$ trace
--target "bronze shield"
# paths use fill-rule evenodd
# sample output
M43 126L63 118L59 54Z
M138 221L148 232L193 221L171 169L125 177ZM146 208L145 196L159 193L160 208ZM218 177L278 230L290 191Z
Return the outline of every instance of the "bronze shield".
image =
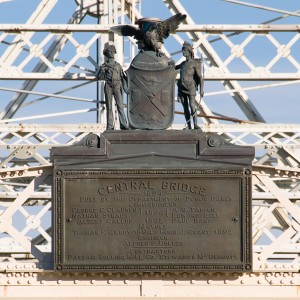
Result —
M149 63L149 61L143 61L143 57L145 60L145 55L143 53L138 61L135 59L127 71L129 87L130 92L128 96L128 119L130 127L137 129L166 129L172 124L174 116L175 77L177 72L170 66L166 63L166 58L163 58L163 64L158 61Z

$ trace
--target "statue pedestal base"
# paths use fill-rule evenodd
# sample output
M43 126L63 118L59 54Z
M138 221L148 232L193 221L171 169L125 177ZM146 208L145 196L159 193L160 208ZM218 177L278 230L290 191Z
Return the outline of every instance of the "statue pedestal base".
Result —
M54 167L54 186L53 203L55 269L60 271L123 272L161 272L232 271L237 272L252 271L251 232L251 167L254 151L252 147L242 147L226 143L223 138L217 135L206 134L196 130L182 131L135 131L105 131L99 138L95 135L88 136L80 145L52 149L52 156Z

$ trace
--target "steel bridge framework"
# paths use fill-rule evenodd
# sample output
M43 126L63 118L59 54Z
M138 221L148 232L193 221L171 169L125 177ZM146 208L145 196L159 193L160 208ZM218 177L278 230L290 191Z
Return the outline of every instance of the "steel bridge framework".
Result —
M269 124L249 98L248 91L277 86L296 86L300 79L300 60L297 52L300 42L300 26L291 24L285 25L259 24L228 25L220 24L200 25L195 23L179 0L161 0L172 15L179 12L187 14L186 23L181 25L171 43L167 43L163 51L177 62L182 58L169 49L179 49L184 40L192 41L196 56L202 56L205 63L205 81L210 82L221 82L225 90L218 92L208 92L200 104L199 117L202 121L201 131L221 134L227 141L239 145L253 145L257 151L253 164L253 250L254 270L251 274L233 273L147 273L121 274L93 273L59 274L52 271L51 203L52 165L49 159L49 152L52 147L72 145L91 133L99 134L105 130L105 108L102 100L103 87L95 78L103 57L95 55L107 41L114 42L117 47L118 60L126 68L137 50L133 40L112 35L109 28L120 23L133 23L141 16L140 1L126 0L77 1L78 6L71 16L68 24L45 24L45 20L58 1L54 0L42 0L26 24L0 24L0 80L3 80L0 92L14 96L4 106L0 117L0 296L4 298L75 298L105 298L175 297L180 298L237 297L241 298L277 297L286 299L299 296L300 277L299 273L300 231L300 124ZM207 98L218 95L225 96L239 109L237 115L215 113ZM49 98L68 102L67 110L60 111L60 104L43 114L26 113L26 106L37 103ZM250 49L262 38L273 48L264 65ZM72 87L65 85L57 93L34 90L42 81L58 83L73 83ZM83 89L93 85L95 92L91 98L86 97L86 91L73 95L66 95L68 91ZM183 129L180 106L176 108L179 121L169 129ZM78 114L83 121L69 124L65 119ZM93 24L82 23L86 16L92 16L98 21ZM18 88L4 83L21 81L23 86ZM286 72L278 71L286 62L290 65ZM253 86L241 86L245 82L262 84ZM50 124L44 122L48 118L52 120ZM32 96L40 98L32 100Z

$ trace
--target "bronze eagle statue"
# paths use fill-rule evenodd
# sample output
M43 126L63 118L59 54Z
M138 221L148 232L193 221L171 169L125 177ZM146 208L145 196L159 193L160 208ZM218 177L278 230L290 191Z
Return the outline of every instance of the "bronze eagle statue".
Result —
M140 27L136 28L135 26L127 25L123 25L111 27L112 31L123 36L130 36L134 37L137 41L138 47L140 51L154 51L159 54L162 54L160 50L164 41L170 34L174 33L178 27L180 23L186 19L186 15L179 13L165 20L161 20L156 18L142 18L136 21L136 24Z

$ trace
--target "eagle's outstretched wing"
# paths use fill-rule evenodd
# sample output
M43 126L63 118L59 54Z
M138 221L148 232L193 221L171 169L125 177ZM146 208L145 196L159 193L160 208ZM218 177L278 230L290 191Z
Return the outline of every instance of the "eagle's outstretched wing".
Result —
M120 25L118 26L114 26L110 28L112 31L120 35L125 36L132 36L137 40L142 40L143 38L143 36L141 30L133 26L129 25Z
M157 24L157 31L160 41L164 41L162 40L165 39L172 33L176 33L175 32L181 22L185 20L186 16L187 15L179 13Z

